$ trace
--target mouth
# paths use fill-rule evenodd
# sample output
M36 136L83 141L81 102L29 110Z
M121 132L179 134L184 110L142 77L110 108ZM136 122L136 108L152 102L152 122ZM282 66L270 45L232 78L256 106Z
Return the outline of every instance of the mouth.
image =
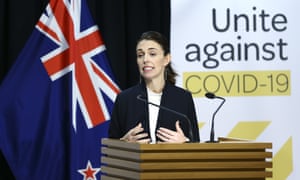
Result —
M150 71L154 69L154 67L150 66L144 66L143 69L143 71Z

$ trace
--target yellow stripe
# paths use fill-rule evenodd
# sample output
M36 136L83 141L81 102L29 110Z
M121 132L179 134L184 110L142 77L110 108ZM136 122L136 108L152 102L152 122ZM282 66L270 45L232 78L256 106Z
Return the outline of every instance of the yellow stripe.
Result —
M241 121L234 127L228 135L229 137L246 139L253 140L255 140L265 129L270 123L270 121Z
M292 146L292 138L291 136L276 154L273 158L273 179L276 180L283 180L287 179L290 174L292 173L293 169L293 158L292 153L293 155Z

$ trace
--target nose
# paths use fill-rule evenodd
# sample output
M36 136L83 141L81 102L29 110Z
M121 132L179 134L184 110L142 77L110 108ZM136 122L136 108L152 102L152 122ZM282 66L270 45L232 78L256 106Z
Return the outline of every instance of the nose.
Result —
M143 63L145 64L148 60L148 55L147 54L143 56Z

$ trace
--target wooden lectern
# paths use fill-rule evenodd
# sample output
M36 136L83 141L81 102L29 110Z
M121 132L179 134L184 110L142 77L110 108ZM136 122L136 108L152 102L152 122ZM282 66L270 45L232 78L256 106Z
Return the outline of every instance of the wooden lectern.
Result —
M102 139L102 158L101 156L102 165L101 169L102 173L101 179L105 180L134 179L163 179L174 180L179 179L183 180L194 179L227 179L234 179L239 180L243 179L252 180L260 180L272 177L272 143L255 142L247 141L235 141L227 140L216 143L195 143L173 144L146 144L130 143L113 139Z

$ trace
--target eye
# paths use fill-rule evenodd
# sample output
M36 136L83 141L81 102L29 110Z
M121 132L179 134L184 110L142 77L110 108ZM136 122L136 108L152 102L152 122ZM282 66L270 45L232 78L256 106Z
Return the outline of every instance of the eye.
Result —
M137 58L142 58L144 55L144 53L137 53Z
M150 52L150 54L149 52L150 56L156 56L158 54L154 52Z

